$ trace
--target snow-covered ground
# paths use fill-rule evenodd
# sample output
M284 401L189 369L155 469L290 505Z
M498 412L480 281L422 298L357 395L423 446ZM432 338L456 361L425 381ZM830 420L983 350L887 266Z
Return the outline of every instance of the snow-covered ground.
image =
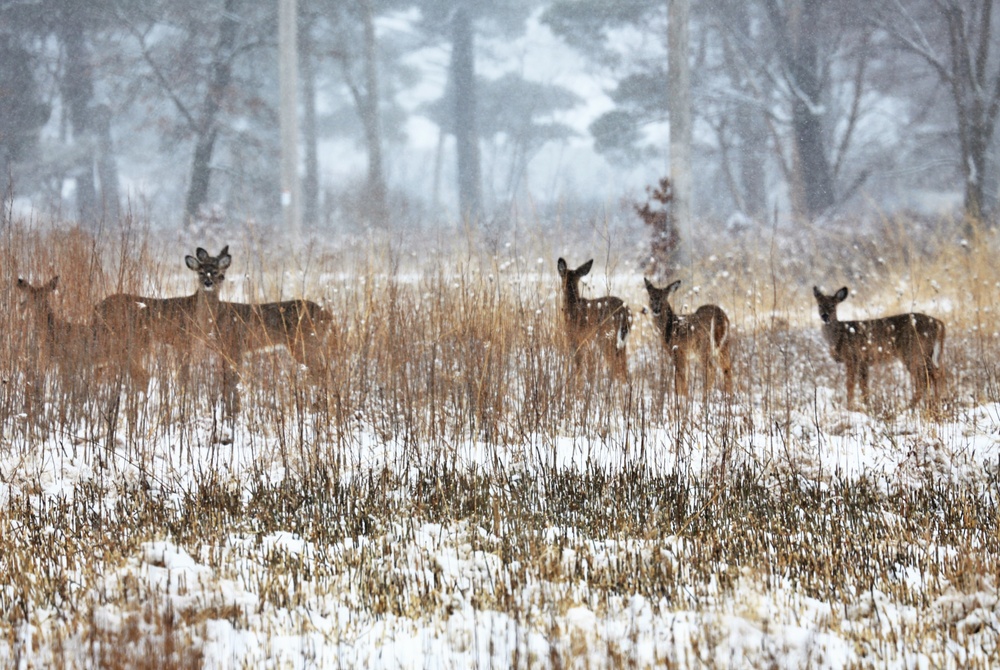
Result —
M113 429L101 402L61 418L56 397L47 397L42 419L11 410L0 439L0 665L13 667L84 666L325 667L888 667L994 667L1000 664L1000 532L1000 393L996 385L997 337L947 314L951 366L945 402L938 410L907 409L908 382L897 364L873 377L874 402L867 412L845 408L844 371L829 359L809 304L774 321L727 304L737 325L736 395L677 400L638 293L627 297L638 309L627 386L592 377L563 379L568 360L524 347L549 343L538 333L557 313L548 288L525 298L524 339L511 343L494 338L471 307L458 334L434 306L461 304L454 295L413 308L417 333L392 356L376 308L360 304L329 389L315 389L289 368L268 377L249 365L242 384L244 411L231 422L205 397L164 409L171 378L157 378L134 416L122 410ZM21 371L5 376L4 412L15 403ZM509 373L489 367L499 348ZM414 285L401 303L428 291ZM470 361L479 376L462 374Z
M764 570L758 565L716 565L721 579L707 581L686 563L705 560L702 537L681 526L673 534L600 537L593 529L540 523L535 544L550 555L521 564L502 537L513 518L484 525L456 514L436 521L412 507L410 516L373 520L369 531L324 544L286 530L260 532L248 521L217 537L180 539L154 528L125 555L68 558L64 577L70 591L49 604L38 604L8 581L1 595L9 633L0 644L2 663L38 667L52 663L85 664L105 657L93 646L130 640L138 646L173 634L175 649L194 650L205 667L508 667L607 666L844 667L855 664L885 667L963 667L995 664L1000 620L996 561L954 583L939 570L914 570L904 558L879 566L886 578L854 592L818 597L784 569ZM641 471L652 485L680 472L693 481L709 482L734 461L755 471L766 486L778 486L780 472L800 479L803 487L836 498L838 488L868 478L886 495L927 485L973 491L995 515L1000 444L1000 403L971 406L942 421L909 411L889 421L838 407L838 389L823 388L779 418L758 406L735 409L737 421L755 425L720 450L723 409L693 406L691 424L682 431L667 423L647 429L641 456L636 449L638 432L621 425L619 435L540 436L533 444L405 445L359 423L351 429L339 476L344 481L392 472L398 483L381 489L405 497L420 478L423 459L447 460L458 471L477 471L499 497L510 478L537 478L538 509L547 509L545 480L555 472L604 476ZM209 422L194 428L187 455L176 453L169 436L154 438L143 458L53 433L36 442L6 440L0 462L0 532L8 544L23 522L11 507L39 503L69 505L82 486L94 487L87 515L118 514L140 482L174 511L194 505L189 496L208 480L224 482L249 506L254 488L296 481L284 464L280 440L238 422L222 444L213 441ZM953 559L960 548L929 535L915 538L901 533L896 551ZM623 564L641 564L667 575L660 584L609 578ZM980 548L996 560L996 516L982 519L990 546ZM887 584L905 585L913 597L902 599L883 590ZM73 531L55 524L45 530L52 537ZM398 590L377 599L366 588ZM803 538L775 537L772 542L803 542ZM904 526L887 517L886 530ZM18 569L5 559L4 572Z

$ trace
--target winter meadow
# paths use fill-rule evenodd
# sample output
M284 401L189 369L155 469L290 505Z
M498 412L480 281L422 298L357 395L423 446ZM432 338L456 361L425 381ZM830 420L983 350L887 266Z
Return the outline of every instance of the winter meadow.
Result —
M873 369L868 405L847 408L844 367L831 360L809 279L843 258L784 253L768 240L711 241L718 253L694 264L672 301L679 312L709 301L723 306L731 322L732 392L705 387L704 369L694 360L686 397L675 394L673 374L634 261L607 253L580 287L589 298L616 292L633 311L626 380L614 379L600 354L576 360L565 344L560 283L552 253L539 254L541 239L487 253L442 241L438 250L366 243L314 252L309 259L280 253L236 257L220 290L225 300L264 300L300 294L319 301L334 317L319 379L279 346L252 351L237 362L240 409L227 411L222 358L208 335L188 351L158 343L144 360L151 378L140 393L124 370L47 349L29 302L12 283L4 290L1 474L3 664L35 666L548 667L580 666L991 667L997 663L998 468L1000 429L998 334L991 302L999 282L992 237L971 247L941 245L926 253L904 245L897 257L865 257L849 276L865 277L841 309L841 318L865 318L915 309L938 315L947 325L940 401L908 407L913 384L898 362ZM59 288L50 299L56 319L85 324L92 305L118 288L189 296L199 284L181 257L130 237L101 242L75 232L34 234L13 223L4 235L3 261L34 277L59 267Z
M1000 666L1000 292L996 118L1000 113L999 17L992 0L748 0L515 0L176 1L0 2L0 668L992 668Z

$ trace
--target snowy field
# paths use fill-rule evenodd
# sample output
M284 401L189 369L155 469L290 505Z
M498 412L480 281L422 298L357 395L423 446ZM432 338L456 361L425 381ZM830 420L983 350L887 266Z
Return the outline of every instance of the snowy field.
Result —
M713 301L727 310L735 327L735 391L704 393L697 366L689 399L674 396L672 374L647 314L640 270L621 262L610 277L600 258L584 295L621 294L635 314L627 384L610 381L601 362L578 370L560 345L558 279L553 258L412 261L396 272L393 263L320 261L288 282L335 313L339 322L326 379L316 385L280 350L246 358L241 369L241 413L226 417L218 401L218 362L205 352L184 382L169 351L158 351L148 392L130 395L81 364L68 374L29 363L38 345L12 291L4 295L0 448L0 667L246 667L503 668L620 667L960 668L1000 666L1000 506L1000 341L990 320L999 276L987 247L965 259L936 257L863 280L823 268L815 284L853 283L840 318L863 318L912 309L934 314L948 325L946 393L940 405L909 408L910 383L898 363L875 371L869 407L847 410L843 368L830 360L808 282L786 267L787 276L738 269L755 260L731 255L697 267L673 301L676 309ZM104 294L77 300L70 291L52 306L71 321ZM194 290L181 269L154 280L167 296ZM228 279L225 299L253 298L236 269ZM13 273L46 275L48 266L12 269Z

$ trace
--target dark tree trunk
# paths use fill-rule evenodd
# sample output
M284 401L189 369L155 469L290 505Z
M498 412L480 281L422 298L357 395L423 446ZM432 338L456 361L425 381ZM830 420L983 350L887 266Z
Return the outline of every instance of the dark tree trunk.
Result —
M185 206L185 218L187 222L196 218L201 207L207 202L211 173L211 161L218 132L217 121L222 102L225 98L231 81L233 52L236 39L238 18L236 12L237 0L225 0L223 10L220 18L219 37L213 57L209 83L201 114L192 164L191 180Z
M771 23L774 28L784 68L793 91L792 114L793 137L793 199L799 214L813 219L834 204L833 176L824 142L822 114L822 83L819 77L817 34L822 0L792 0L780 8L776 0L767 0L766 4Z
M101 105L94 111L94 132L97 142L97 172L100 183L102 198L102 212L113 222L118 222L120 218L120 208L121 204L118 180L118 172L111 132L111 111L107 105Z
M474 38L471 18L463 7L455 11L452 24L453 38L450 71L454 104L454 132L456 140L459 201L460 214L464 220L475 221L480 217L482 207L480 160L477 126L477 109L474 58Z
M974 4L965 5L960 2L951 2L942 6L949 34L951 58L950 81L957 114L964 183L964 212L968 227L982 221L986 215L984 184L987 167L987 157L1000 108L1000 69L992 76L987 73L991 62L990 51L992 43L992 0L985 0L979 5L978 30L965 20L965 10L975 11Z
M89 50L86 45L84 13L85 9L84 0L69 0L61 7L59 33L66 59L62 89L62 95L69 113L74 143L79 149L78 159L75 171L77 208L80 221L86 226L95 226L99 213L94 177L94 144L92 136L92 118L93 78Z

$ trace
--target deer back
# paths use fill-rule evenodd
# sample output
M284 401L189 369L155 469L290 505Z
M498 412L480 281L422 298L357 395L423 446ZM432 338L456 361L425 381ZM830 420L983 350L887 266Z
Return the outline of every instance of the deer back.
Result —
M660 332L667 350L679 349L686 353L709 353L725 345L729 332L729 319L721 308L713 304L700 306L693 314L677 314L672 308L668 298L682 284L680 279L663 288L656 287L647 279L643 279L648 294L655 325Z
M908 313L870 320L838 321L824 325L824 333L831 348L833 358L838 362L858 361L871 364L883 362L895 358L905 361L940 356L939 342L943 337L943 325L939 320L920 313Z
M559 258L557 266L562 281L563 299L563 311L567 332L571 339L578 342L596 336L616 337L620 348L631 329L631 311L619 297L611 296L594 299L586 299L579 296L579 279L589 273L593 263L592 259L575 269L569 269L564 259Z
M219 338L234 358L251 350L280 345L290 346L312 339L323 339L333 320L329 312L312 301L297 299L277 302L256 304L221 302L219 306L218 319Z
M823 334L831 350L831 355L837 362L874 364L897 358L906 362L920 360L938 364L944 335L944 324L936 318L920 313L908 313L866 320L839 321L835 307L849 295L846 286L831 296L825 296L814 286L814 291L823 325Z
M168 298L149 297L132 294L114 294L101 301L95 308L96 321L101 327L119 337L127 337L132 345L145 346L155 341L183 349L190 348L195 341L203 340L212 336L219 301L217 289L225 279L225 271L232 261L226 245L217 256L211 256L205 249L198 247L195 256L185 256L185 265L199 275L199 289L192 295Z

